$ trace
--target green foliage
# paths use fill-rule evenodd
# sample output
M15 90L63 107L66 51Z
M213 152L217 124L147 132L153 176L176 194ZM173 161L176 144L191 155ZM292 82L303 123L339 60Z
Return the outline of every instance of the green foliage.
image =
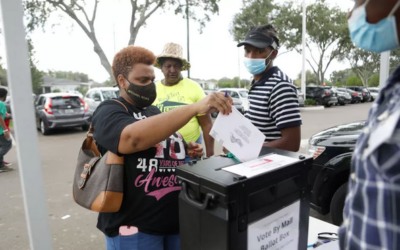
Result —
M105 52L102 48L96 34L95 22L98 8L105 0L24 0L23 3L25 11L24 17L26 20L28 32L30 32L37 28L44 29L50 25L46 25L51 16L57 16L59 18L60 13L65 14L60 18L68 17L75 22L86 35L93 45L94 51L98 56L103 67L109 74L112 78L111 65L107 57ZM130 34L127 44L134 45L137 37L141 28L146 25L148 20L156 11L161 9L168 10L174 10L175 14L180 14L184 17L188 16L199 23L201 32L206 22L210 20L210 14L218 13L219 9L218 4L220 0L204 0L200 1L194 0L181 1L171 0L148 0L144 1L140 0L130 0L132 6L130 15L131 19L125 26L130 28L126 31Z
M61 93L61 90L57 89L55 89L51 92L54 93Z
M378 74L376 74L370 78L368 84L369 87L379 87L380 81L380 75Z
M315 100L311 99L306 99L305 101L305 105L308 106L312 106L316 105L316 104Z
M104 82L104 86L109 87L114 87L112 86L116 85L114 79L115 78L110 77L109 79Z
M347 86L363 86L363 84L361 80L358 76L353 76L349 78L346 83Z
M76 91L80 92L81 94L85 96L88 90L88 87L84 86L80 86L76 88Z
M318 76L315 83L321 86L325 78L325 74L331 63L335 59L340 61L345 59L344 55L350 48L352 44L349 35L347 17L347 13L343 11L337 6L331 7L325 3L325 0L315 0L317 1L307 6L307 19L312 21L307 22L307 47L310 52L307 61L312 68L315 75ZM281 45L285 46L288 50L295 50L301 54L301 46L302 42L301 38L302 28L302 6L296 3L279 1L279 5L272 1L264 0L248 0L244 2L244 6L241 12L236 14L231 25L231 32L235 41L239 40L243 40L249 26L256 25L267 24L269 20L273 20L273 25L277 28L281 41ZM316 58L317 50L311 51L313 47L319 48L319 53Z
M308 85L312 84L317 85L318 81L318 79L317 77L312 71L308 70L306 72L306 85ZM301 78L302 72L300 72L298 76L298 78L295 82L296 85L300 87L301 85Z
M244 5L239 13L235 14L235 15L231 24L230 31L231 35L233 36L235 41L239 41L243 40L248 31L249 31L250 27L264 25L270 22L271 17L273 12L277 9L277 5L273 4L273 0L259 0L255 1L251 0L247 0L243 1Z
M380 54L368 51L354 47L350 52L346 54L347 57L351 65L353 72L361 79L363 86L367 86L370 78L379 71L380 63Z
M56 78L62 79L66 79L74 81L87 83L90 80L88 75L84 73L79 72L63 71L49 71L46 75Z
M1 62L0 64L0 85L3 86L8 86L7 73L7 71L3 68ZM0 59L1 61L1 56Z
M333 82L340 82L344 84L345 84L350 77L356 75L353 71L352 69L347 69L345 70L333 71L330 76L330 80Z
M28 37L28 47L29 55L30 69L31 73L32 89L33 93L38 94L40 94L42 91L42 87L43 81L42 76L43 78L43 73L39 70L38 70L36 66L36 62L34 58L35 53L34 48L34 47L31 40Z
M343 87L343 84L340 82L336 82L335 85L337 87Z
M217 86L218 84L218 88L238 88L239 86L239 82L238 84L239 79L240 78L236 77L232 79L225 77L218 80ZM246 88L251 85L251 82L249 80L245 79L240 79L240 87L242 88Z

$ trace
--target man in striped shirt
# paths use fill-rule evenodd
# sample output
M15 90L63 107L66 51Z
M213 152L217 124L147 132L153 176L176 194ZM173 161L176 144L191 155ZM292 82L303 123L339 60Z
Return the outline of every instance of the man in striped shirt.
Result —
M266 138L264 146L269 147L292 151L298 151L300 145L302 120L300 115L297 92L292 80L277 67L273 65L273 60L278 56L279 42L276 29L271 25L265 25L251 28L244 41L238 44L238 47L244 46L245 54L244 62L247 69L254 77L249 94L250 108L246 116L259 130L265 134Z

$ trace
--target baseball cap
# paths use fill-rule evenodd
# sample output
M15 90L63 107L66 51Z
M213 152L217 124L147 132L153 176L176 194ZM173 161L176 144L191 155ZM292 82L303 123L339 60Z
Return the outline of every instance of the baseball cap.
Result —
M278 49L278 46L274 40L274 39L261 32L257 31L249 31L245 38L245 40L237 45L237 47L240 47L244 45L249 45L253 46L257 48L266 48L270 46L274 49Z

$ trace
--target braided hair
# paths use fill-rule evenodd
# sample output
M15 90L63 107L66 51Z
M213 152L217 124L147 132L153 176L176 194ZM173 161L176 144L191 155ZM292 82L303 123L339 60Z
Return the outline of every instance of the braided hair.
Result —
M274 26L270 24L266 24L268 25L256 26L254 26L250 28L250 31L254 31L261 32L270 37L273 38L276 43L279 49L280 45L280 41L278 37L278 33Z

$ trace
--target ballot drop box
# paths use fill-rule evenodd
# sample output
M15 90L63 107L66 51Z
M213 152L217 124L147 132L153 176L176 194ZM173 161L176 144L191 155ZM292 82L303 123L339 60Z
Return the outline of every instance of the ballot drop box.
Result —
M188 164L178 167L177 171L178 179L183 186L179 198L181 250L296 250L307 250L309 207L309 191L307 187L308 173L311 167L312 161L311 157L296 153L269 148L263 148L258 159L244 163L236 163L233 159L221 157L215 157L189 165Z

